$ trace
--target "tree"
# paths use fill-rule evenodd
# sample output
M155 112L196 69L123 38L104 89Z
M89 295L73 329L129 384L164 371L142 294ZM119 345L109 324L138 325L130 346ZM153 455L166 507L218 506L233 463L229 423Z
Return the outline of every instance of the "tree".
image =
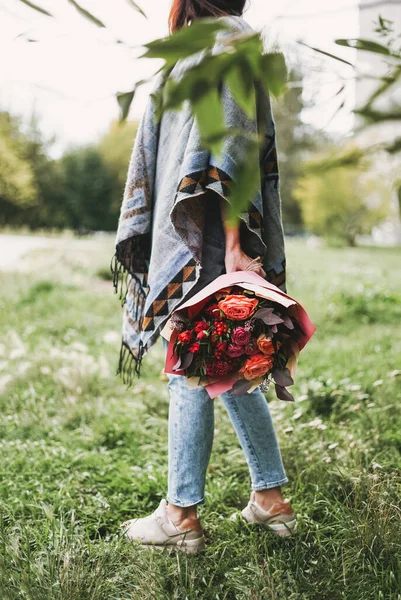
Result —
M274 114L277 132L280 170L280 184L282 203L283 220L286 232L299 231L303 224L301 207L295 193L297 186L297 182L302 173L301 167L305 154L315 148L322 136L317 136L313 129L302 121L302 112L305 107L305 102L303 98L303 76L301 66L299 65L293 68L289 74L289 82L287 92L280 98L273 102Z
M116 217L111 208L111 202L115 188L115 180L97 148L91 145L72 149L61 157L59 162L62 173L62 183L60 191L60 207L65 213L67 222L70 227L79 232L99 230L114 230Z
M19 117L13 116L5 111L0 113L0 224L13 223L17 220L20 213L30 207L36 206L38 201L38 190L34 172L26 151L27 139L20 131L21 121Z
M118 122L112 122L108 131L99 142L98 146L98 150L104 161L107 166L109 172L114 179L114 186L110 202L110 209L116 221L118 217L122 201L128 166L138 126L137 121L126 121L122 123Z
M296 196L300 202L304 221L309 231L324 237L341 239L351 246L355 245L357 236L361 234L369 234L373 226L387 215L390 199L389 191L381 181L372 174L352 165L346 166L342 165L329 168L322 166L324 159L318 158L316 160L305 165L306 175L299 180L299 186L296 192ZM328 154L329 160L333 161L334 149Z

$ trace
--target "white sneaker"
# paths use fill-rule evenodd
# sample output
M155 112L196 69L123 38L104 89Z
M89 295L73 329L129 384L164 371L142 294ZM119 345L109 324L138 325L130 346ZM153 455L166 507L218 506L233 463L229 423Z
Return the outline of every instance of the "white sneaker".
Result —
M234 513L230 519L234 521L241 515L244 520L249 523L255 523L269 528L278 535L283 536L290 536L295 533L297 524L296 515L292 510L288 500L276 503L267 511L258 505L255 500L255 492L253 491L247 506L239 513Z
M171 521L167 513L167 504L165 499L162 499L157 509L150 515L143 518L129 520L120 525L124 529L123 534L133 541L138 542L141 546L149 548L157 548L161 549L167 547L171 549L175 547L187 553L195 553L205 548L205 541L203 530L197 531L190 529L182 529Z

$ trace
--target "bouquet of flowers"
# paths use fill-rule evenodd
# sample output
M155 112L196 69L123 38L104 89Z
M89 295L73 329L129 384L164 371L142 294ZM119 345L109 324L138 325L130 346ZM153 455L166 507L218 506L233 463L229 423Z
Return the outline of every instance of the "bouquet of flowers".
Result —
M170 339L166 359L165 371L187 377L189 386L205 386L212 398L229 389L234 393L250 392L258 386L265 390L274 382L277 397L283 400L294 400L287 387L292 385L299 354L316 329L299 303L255 273L246 270L219 277L174 312L169 322L170 336L166 326L161 334Z

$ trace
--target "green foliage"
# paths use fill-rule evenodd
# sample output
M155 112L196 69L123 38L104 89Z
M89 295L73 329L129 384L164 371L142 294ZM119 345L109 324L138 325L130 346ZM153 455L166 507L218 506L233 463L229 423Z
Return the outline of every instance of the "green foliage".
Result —
M20 131L21 122L19 118L11 116L8 112L0 112L0 222L4 224L11 221L19 210L37 205L38 200L37 196L38 192L33 168L28 159L27 153L28 140Z
M225 24L214 19L202 19L202 20L192 24L191 27L185 27L168 37L156 40L144 45L147 49L141 58L160 58L164 60L166 68L172 67L179 59L185 58L199 52L210 50L214 46L216 33L228 28Z
M60 205L67 216L68 222L73 229L79 231L93 231L99 229L114 230L117 217L116 213L112 210L111 201L112 195L115 188L115 181L96 147L89 147L76 148L62 156L60 161L63 177L62 187L60 197Z
M167 38L150 43L144 57L163 59L166 76L178 59L201 53L199 62L177 79L169 78L163 92L163 98L158 100L158 117L165 110L179 109L184 101L188 101L197 121L204 145L217 156L221 151L226 137L242 133L225 129L224 116L220 91L223 85L227 85L234 100L248 116L254 117L256 108L255 85L261 85L265 93L277 96L283 93L287 78L286 64L282 53L264 54L262 41L259 34L243 35L225 30L224 20L203 19L196 22ZM239 214L246 209L256 188L257 145L255 139L248 139L249 151L244 155L243 164L239 165L230 200L230 219L237 219ZM242 132L243 136L249 137L248 132Z
M301 65L297 65L292 68L288 78L289 83L286 93L277 101L273 101L273 111L276 129L280 171L280 186L282 205L283 222L287 232L299 232L303 225L301 209L298 199L294 196L298 180L303 174L303 164L305 155L315 151L327 142L323 134L316 131L302 121L302 111L306 107L303 95L303 79Z
M370 233L373 226L386 216L390 200L389 193L382 182L377 180L373 174L365 174L358 168L342 165L343 152L338 159L333 151L304 165L305 175L300 179L296 195L301 205L303 219L309 231L325 237L333 236L343 240L350 245L354 245L358 235ZM340 165L329 169L322 167L330 161L335 165L339 159ZM349 155L354 158L355 154L351 148ZM354 150L359 157L359 149Z
M267 396L280 443L290 483L282 488L299 515L299 531L294 539L280 539L262 529L230 522L228 517L247 502L250 491L249 470L227 414L219 399L215 400L216 432L201 517L207 533L207 551L197 557L146 551L122 538L118 525L126 519L149 514L166 493L168 394L166 383L159 378L164 358L160 344L147 356L142 378L128 391L115 375L120 333L120 310L116 312L111 283L100 280L96 273L107 266L114 239L54 240L53 248L30 253L31 272L2 274L0 302L0 358L3 371L0 377L0 451L2 456L0 486L0 587L2 600L64 600L153 599L300 600L398 600L400 585L401 422L399 360L400 318L388 319L377 299L387 294L397 296L400 288L400 249L323 249L316 253L291 240L287 242L290 293L304 304L319 330L301 355L295 385L296 402L290 405ZM335 294L343 292L358 303L366 290L366 308L378 316L368 324L356 319L350 336L350 318L333 322L327 309ZM374 280L374 294L368 294Z

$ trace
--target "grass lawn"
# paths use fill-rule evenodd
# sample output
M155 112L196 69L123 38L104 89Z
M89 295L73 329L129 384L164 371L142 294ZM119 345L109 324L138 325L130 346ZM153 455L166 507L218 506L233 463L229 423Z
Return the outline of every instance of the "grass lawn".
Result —
M87 240L56 239L50 248L32 250L22 261L23 271L2 271L0 297L0 600L254 599L289 600L401 600L401 249L308 249L302 242L288 242L288 292L304 305L318 329L300 359L292 404L278 401L271 390L267 397L277 428L289 482L283 489L299 515L298 533L294 539L278 539L271 533L226 519L249 500L250 484L245 460L222 404L217 399L215 441L208 477L206 503L200 508L208 539L207 551L199 556L147 551L119 537L118 525L127 518L152 512L166 492L168 395L165 381L160 378L163 360L161 343L146 357L142 377L128 391L115 375L120 340L121 308L106 277L114 240L104 237Z

